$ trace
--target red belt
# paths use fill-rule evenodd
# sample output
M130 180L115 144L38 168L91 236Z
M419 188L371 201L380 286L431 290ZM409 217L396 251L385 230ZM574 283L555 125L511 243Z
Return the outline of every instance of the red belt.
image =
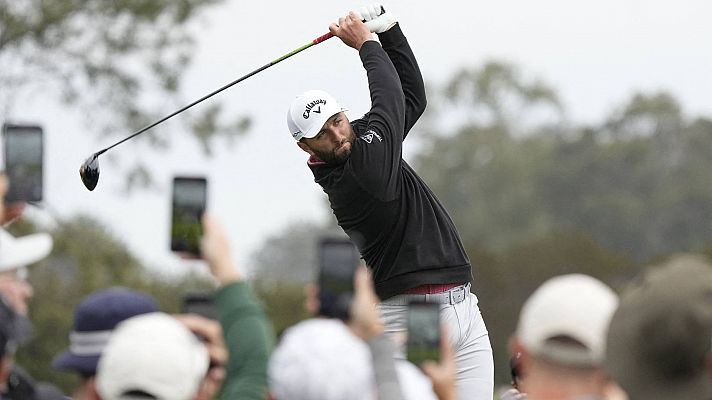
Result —
M407 290L402 293L405 294L428 294L441 293L464 284L465 283L461 283L441 284L426 284L415 287Z

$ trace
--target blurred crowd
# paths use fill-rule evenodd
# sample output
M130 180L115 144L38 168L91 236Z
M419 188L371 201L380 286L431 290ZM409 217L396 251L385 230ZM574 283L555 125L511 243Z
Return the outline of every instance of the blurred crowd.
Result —
M32 323L28 317L29 301L35 293L27 280L27 267L48 256L52 248L52 236L42 232L14 238L5 228L23 215L23 203L6 204L7 177L0 173L0 300L0 399L252 399L298 400L403 399L457 399L455 362L449 342L442 340L437 358L415 365L398 353L396 344L384 332L384 325L376 305L379 301L367 268L361 265L353 275L354 290L345 319L320 316L318 288L310 290L309 309L315 316L287 329L275 346L276 338L257 298L233 261L226 235L218 221L205 214L200 252L217 286L211 298L214 315L163 313L150 296L125 287L109 287L88 295L75 309L68 349L54 358L51 367L80 376L80 382L69 397L50 383L36 381L13 362L15 351L32 337ZM601 281L581 273L552 277L533 292L521 309L518 324L510 339L511 359L494 361L511 363L512 383L492 396L504 399L712 399L712 265L703 257L681 254L645 271L619 295Z

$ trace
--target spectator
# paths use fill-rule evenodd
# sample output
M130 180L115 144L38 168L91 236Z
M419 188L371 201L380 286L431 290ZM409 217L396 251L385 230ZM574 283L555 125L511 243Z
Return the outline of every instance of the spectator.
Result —
M16 328L16 319L17 315L11 307L3 301L0 301L0 393L0 398L4 399L8 391L10 384L9 379L12 372L13 359L19 340L19 334Z
M214 298L214 302L226 346L229 352L226 368L226 379L220 393L221 399L263 400L267 390L267 366L274 339L274 333L262 309L247 283L242 280L242 275L233 264L227 237L221 226L207 214L203 219L204 236L201 245L202 254L219 286Z
M225 382L226 374L226 366L229 355L223 337L223 331L220 323L215 320L196 314L182 314L172 316L176 319L196 335L205 346L208 352L210 362L207 372L202 381L197 393L192 400L209 400L214 399L221 390ZM236 373L231 381L235 381L235 375L239 378L243 374L248 374L244 370ZM224 393L222 398L227 398ZM242 365L248 365L244 361ZM238 344L242 345L243 340Z
M133 316L158 311L158 307L153 299L147 295L125 288L116 287L97 291L86 297L75 309L73 329L69 336L70 348L55 358L52 364L53 368L78 373L82 379L73 396L75 400L86 400L98 398L95 375L101 354L109 339L111 333L118 323Z
M52 239L50 235L45 233L37 233L16 238L0 227L0 293L9 303L17 313L24 316L28 316L28 302L33 295L33 288L27 280L27 266L43 259L50 253L52 246Z
M627 393L631 400L680 399L712 399L712 268L706 258L690 255L680 255L659 266L651 267L643 277L625 290L621 297L621 302L611 321L606 356L606 366L613 377Z
M20 315L4 300L0 299L0 399L19 400L52 400L65 398L57 388L44 382L36 382L20 368L14 364L14 354L19 344L27 340L26 317Z
M177 400L186 399L209 399L220 390L220 397L226 399L264 399L266 392L266 366L272 340L272 331L260 307L232 263L226 236L220 226L207 215L203 220L204 236L201 245L202 253L213 275L221 285L213 299L220 323L192 314L172 317L162 313L150 313L129 318L117 326L99 360L95 385L102 400L149 398Z
M385 335L383 326L375 306L378 301L370 276L365 268L359 268L355 277L355 298L351 308L351 318L348 325L337 319L312 319L299 323L286 331L270 362L269 370L270 382L270 394L274 400L299 400L303 399L320 400L379 399L383 400L408 399L436 399L431 382L413 365L405 361L395 362L393 345ZM454 393L454 366L451 372L452 380L449 384Z
M335 319L311 319L303 321L287 330L274 354L269 366L271 397L276 400L345 400L356 399L360 400L380 398L384 400L392 399L377 396L376 376L369 347L340 321ZM411 364L399 362L397 369L397 377L406 399L435 399L430 382ZM392 358L391 353L386 353Z
M520 372L521 352L517 352L510 357L510 364L511 386L500 391L499 398L501 400L521 400L526 399L526 395L520 392L521 379Z
M50 253L52 246L52 239L47 233L39 233L16 238L0 227L0 302L11 309L15 315L14 319L15 340L18 345L25 343L32 337L32 325L28 317L28 303L33 295L33 288L27 280L27 266L44 258ZM6 366L11 371L6 380L7 385L3 389L0 395L4 399L46 399L63 398L61 392L51 385L40 382L36 382L25 372L13 362L9 362ZM0 203L4 203L4 199L0 198Z
M269 366L270 390L272 397L277 400L308 400L334 399L350 400L374 398L374 379L370 365L370 357L368 347L361 341L340 321L332 319L311 319L301 322L286 330L278 347L276 348ZM370 396L363 394L370 390Z
M26 267L46 257L51 251L53 242L51 236L45 233L39 233L18 238L14 237L4 229L0 227L0 294L13 308L19 315L28 316L28 302L34 293L30 284L26 281L27 275ZM7 176L0 170L0 225L4 226L21 215L25 203L17 203L6 206L5 197L9 184Z
M206 348L193 333L176 319L164 313L156 312L131 317L118 325L109 340L99 361L96 382L98 392L103 400L155 399L178 400L192 400L196 395L209 366L209 356Z
M526 301L520 313L517 329L511 343L511 354L521 353L517 370L521 375L521 388L530 400L578 399L582 398L591 399L604 398L610 383L603 366L606 332L610 319L618 303L617 295L605 284L589 276L578 274L571 274L552 278L539 287Z

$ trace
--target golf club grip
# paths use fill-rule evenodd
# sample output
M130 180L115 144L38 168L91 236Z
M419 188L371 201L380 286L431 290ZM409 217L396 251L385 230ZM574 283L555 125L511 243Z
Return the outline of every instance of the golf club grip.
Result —
M315 45L320 43L333 37L333 34L330 32L327 33L313 40L312 43Z
M313 40L312 43L315 45L320 43L333 37L334 35L330 32L329 32ZM383 6L382 5L381 8L379 16L386 12ZM366 20L362 20L363 23L367 22Z

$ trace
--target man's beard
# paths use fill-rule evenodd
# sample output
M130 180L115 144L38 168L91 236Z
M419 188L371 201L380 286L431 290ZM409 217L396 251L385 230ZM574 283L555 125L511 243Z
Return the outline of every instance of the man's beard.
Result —
M351 134L353 135L348 139L344 140L340 146L328 152L312 149L318 158L322 161L330 165L340 165L346 162L349 157L355 141L355 135ZM346 144L344 143L350 143L351 148L345 151L337 152L339 150Z

